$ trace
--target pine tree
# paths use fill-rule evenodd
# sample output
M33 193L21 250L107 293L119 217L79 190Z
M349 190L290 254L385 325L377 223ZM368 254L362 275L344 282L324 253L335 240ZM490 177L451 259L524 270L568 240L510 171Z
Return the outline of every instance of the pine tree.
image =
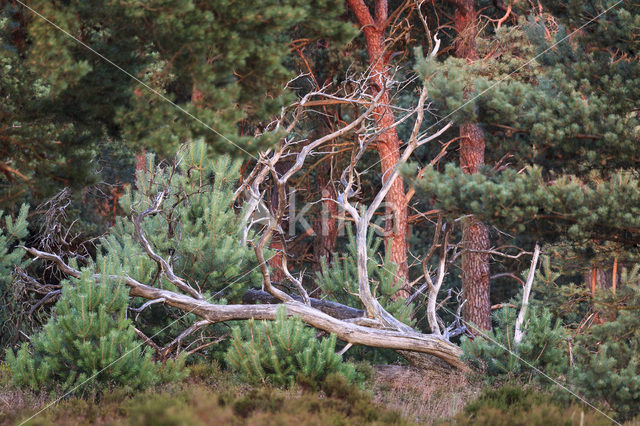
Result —
M353 381L356 377L354 365L342 362L342 357L335 352L336 337L333 333L330 337L320 340L316 339L314 330L308 327L297 317L287 318L286 307L280 307L274 321L258 321L250 320L242 326L233 328L233 339L227 355L227 362L248 381L254 383L270 383L276 386L292 386L298 378L310 384L320 384L329 374L338 373Z
M15 328L15 323L10 319L16 316L16 311L18 307L14 305L14 289L11 288L14 270L16 266L23 268L30 262L25 258L24 252L21 248L17 247L28 234L28 228L27 216L29 209L28 205L23 204L20 209L19 213L14 220L10 215L4 215L4 224L0 224L0 347L18 332ZM0 209L0 222L3 218L3 211Z
M135 188L128 188L120 199L121 207L130 216L118 218L110 233L100 241L100 250L105 256L116 260L120 275L126 275L144 283L155 283L162 288L176 289L164 274L159 273L157 263L147 255L139 240L132 220L151 207L158 194L165 192L166 196L158 213L147 217L141 222L141 230L156 254L170 262L175 273L200 290L206 299L217 303L238 302L247 289L262 281L253 250L245 241L253 238L253 231L244 235L243 210L234 206L234 193L239 177L240 162L228 156L219 156L213 161L203 140L183 146L176 158L177 169L164 163L156 163L152 154L148 155L147 171L138 170ZM156 305L142 312L138 326L148 335L152 335L161 346L170 341L188 325L195 321L195 315L182 315L172 308ZM141 305L147 300L134 300L134 305Z
M548 379L539 373L540 370L552 378L559 377L568 370L569 365L567 355L567 336L559 319L553 321L552 316L548 309L533 305L529 307L524 329L524 337L518 346L514 342L514 325L517 314L514 308L503 308L494 313L495 327L484 335L471 339L463 336L462 340L463 358L472 365L483 370L489 380L520 380L527 383L533 378L543 382Z
M104 222L88 204L87 199L100 190L87 191L87 187L103 183L120 186L132 180L135 153L151 149L164 156L171 156L183 142L201 137L218 152L243 154L267 147L275 140L267 131L263 138L257 137L281 106L291 100L291 93L282 88L299 71L290 44L294 39L312 43L321 39L336 45L347 43L356 31L338 18L345 12L342 3L336 0L239 2L181 0L176 2L127 0L114 2L94 1L32 1L27 6L51 21L53 25L26 8L13 2L1 2L0 18L0 141L0 208L10 208L24 201L36 206L66 186L76 190L74 207L89 222ZM118 65L119 69L89 50L94 50ZM155 94L130 77L143 81ZM115 210L117 194L110 196ZM87 229L97 235L103 229Z
M575 254L585 265L602 258L612 262L615 256L623 263L637 256L640 203L637 172L640 125L637 108L640 66L635 55L638 45L638 6L630 2L600 1L589 3L573 1L561 4L549 2L547 12L520 10L521 25L494 29L488 27L478 38L480 61L467 63L451 58L441 61L429 59L420 66L421 73L429 82L433 106L454 123L478 122L485 133L487 165L472 177L455 164L426 169L423 177L415 182L422 199L453 217L471 214L479 220L516 235L516 243L526 248L535 240L555 243L560 255ZM473 81L474 93L467 93L468 80Z
M315 39L323 37L339 42L347 41L352 33L351 28L336 18L344 12L340 2L323 0L309 2L287 1L265 1L255 4L214 0L204 2L189 0L168 3L163 0L153 0L142 7L136 0L116 2L60 2L34 1L30 6L158 92L200 120L195 120L137 83L128 76L41 19L24 12L31 44L27 63L40 75L46 75L54 93L63 93L66 100L91 100L77 105L79 115L105 124L113 133L142 146L169 153L186 140L201 137L220 152L230 152L238 149L227 138L243 149L256 149L262 142L254 137L255 125L277 113L285 100L282 89L291 76L289 43L292 36ZM214 133L200 122L214 128Z
M240 162L228 156L219 156L213 161L203 141L199 140L185 146L177 156L178 170L161 163L156 164L153 155L148 156L147 171L138 171L135 188L129 187L120 199L120 206L131 216L118 218L109 235L102 240L101 247L105 252L118 257L124 273L143 282L149 282L156 274L157 264L147 256L137 239L131 217L135 217L150 207L158 194L163 192L167 194L160 213L144 219L141 225L144 234L159 255L171 260L174 272L213 296L218 291L225 290L214 297L237 301L249 284L259 282L260 274L255 265L253 250L243 243L243 211L234 207L234 193L239 177ZM161 286L172 287L171 283L164 278ZM249 233L246 238L251 239L253 234Z
M62 390L82 393L90 389L99 389L106 385L117 384L133 389L144 387L162 380L176 380L184 375L183 366L184 358L169 362L162 367L153 363L150 352L142 353L144 344L138 340L131 322L127 317L128 290L124 283L103 278L101 282L96 283L90 270L84 269L79 280L73 279L63 282L62 294L51 318L40 333L32 337L29 343L24 342L15 355L11 349L7 350L6 359L16 384L38 390L60 386ZM102 275L114 273L114 259L102 258L100 264Z
M614 320L593 326L584 333L576 337L575 352L575 367L572 371L572 381L587 398L602 402L617 414L617 418L622 421L635 418L640 412L640 316L637 311L640 307L640 266L636 265L632 270L624 270L621 276L621 287L615 295L607 292L599 296L598 306L610 313Z
M5 2L0 12L0 95L3 100L0 106L0 208L11 211L25 201L36 206L66 186L75 189L82 188L100 180L101 170L96 163L90 160L102 158L100 146L105 140L101 125L93 126L75 118L74 112L55 91L51 83L37 70L30 68L24 57L29 55L29 40L24 16L10 3Z

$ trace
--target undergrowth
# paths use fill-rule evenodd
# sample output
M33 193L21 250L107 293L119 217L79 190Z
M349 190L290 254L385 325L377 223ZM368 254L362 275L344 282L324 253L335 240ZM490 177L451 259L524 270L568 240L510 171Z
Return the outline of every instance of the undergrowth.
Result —
M329 375L317 391L306 391L299 387L286 390L267 386L250 386L237 380L236 376L220 369L218 363L208 364L198 364L190 369L190 376L183 383L158 385L133 395L120 388L113 388L94 399L73 397L64 400L38 415L27 424L34 425L122 424L133 425L210 425L226 424L331 425L335 424L344 425L381 424L403 425L414 424L402 418L398 411L387 409L376 403L366 391L349 383L343 376L336 374ZM49 403L49 399L43 399L33 392L23 390L18 400L8 401L11 406L9 410L0 410L0 424L16 424L28 418ZM0 388L0 400L7 399L16 388L8 389L8 384Z

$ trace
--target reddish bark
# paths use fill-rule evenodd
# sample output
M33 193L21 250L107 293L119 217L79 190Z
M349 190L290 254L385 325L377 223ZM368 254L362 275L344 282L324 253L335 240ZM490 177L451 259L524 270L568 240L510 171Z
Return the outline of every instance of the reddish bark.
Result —
M135 155L136 167L136 171L142 171L146 172L147 171L146 150L143 148L140 153L139 153Z
M466 321L471 321L483 329L491 329L490 277L489 258L488 254L477 252L489 250L490 246L489 234L487 226L471 218L463 224L463 243L465 251L462 257L462 285L464 297L467 301L463 309L463 316ZM454 18L457 34L456 56L472 61L477 59L476 39L477 31L477 18L474 0L457 0ZM480 166L484 164L485 142L483 132L476 123L467 123L460 126L460 166L464 172L470 174L477 173Z
M388 175L398 163L400 156L400 140L395 127L391 127L395 121L394 115L390 105L390 97L384 83L389 77L387 58L385 54L385 35L388 13L388 5L386 0L375 0L375 20L364 0L348 0L348 5L355 14L364 34L369 58L369 64L372 70L371 82L377 91L381 90L385 91L380 100L381 106L374 111L380 128L390 127L390 128L380 135L377 141L377 150L380 158L383 176ZM387 237L385 241L386 249L390 251L390 260L399 265L397 277L405 282L408 274L407 255L407 211L408 203L406 199L403 181L399 176L394 182L386 198L386 212L387 218L385 226Z

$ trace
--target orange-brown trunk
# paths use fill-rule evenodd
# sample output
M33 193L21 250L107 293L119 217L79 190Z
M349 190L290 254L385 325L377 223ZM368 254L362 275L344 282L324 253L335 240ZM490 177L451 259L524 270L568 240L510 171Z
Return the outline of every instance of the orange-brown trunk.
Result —
M462 285L464 297L467 301L463 309L463 316L466 321L471 321L483 329L491 329L490 276L489 257L486 252L490 247L488 227L472 218L468 218L463 225L463 243L465 251L462 257ZM454 17L458 37L456 49L456 55L469 61L477 60L476 38L477 26L475 5L473 0L461 0L457 3L457 7ZM460 166L464 172L470 174L477 173L480 166L484 164L485 144L483 132L476 123L466 123L460 126Z
M396 129L393 125L395 117L390 105L390 97L385 84L389 78L385 53L385 34L388 9L386 0L375 0L375 20L364 0L348 0L349 6L356 16L365 36L370 66L372 70L371 81L376 91L385 91L380 100L381 106L375 109L374 113L378 123L378 128L388 128L377 140L377 149L380 159L383 176L388 176L396 166L400 158L400 141ZM386 250L390 250L390 260L400 266L396 275L399 280L406 281L408 275L407 254L407 233L408 229L407 212L408 203L406 199L403 180L397 177L386 197L385 213L387 218L385 225L386 236L385 241ZM399 296L407 297L407 291L400 291Z

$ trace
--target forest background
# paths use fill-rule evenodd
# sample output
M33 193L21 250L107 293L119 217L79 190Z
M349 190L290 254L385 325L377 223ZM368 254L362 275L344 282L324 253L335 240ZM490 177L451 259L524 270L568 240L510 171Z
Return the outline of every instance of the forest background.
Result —
M363 369L348 362L405 363L430 372L475 371L490 388L516 383L516 389L544 389L551 399L534 404L585 403L601 417L631 422L640 407L640 337L638 255L640 228L639 149L640 135L640 6L627 0L581 2L437 0L431 1L264 1L257 4L231 1L4 1L0 18L0 210L0 346L14 386L100 399L103 386L141 387L183 381L188 367L214 362L251 382L331 390L327 372L361 384ZM483 418L480 408L465 410L468 419Z

